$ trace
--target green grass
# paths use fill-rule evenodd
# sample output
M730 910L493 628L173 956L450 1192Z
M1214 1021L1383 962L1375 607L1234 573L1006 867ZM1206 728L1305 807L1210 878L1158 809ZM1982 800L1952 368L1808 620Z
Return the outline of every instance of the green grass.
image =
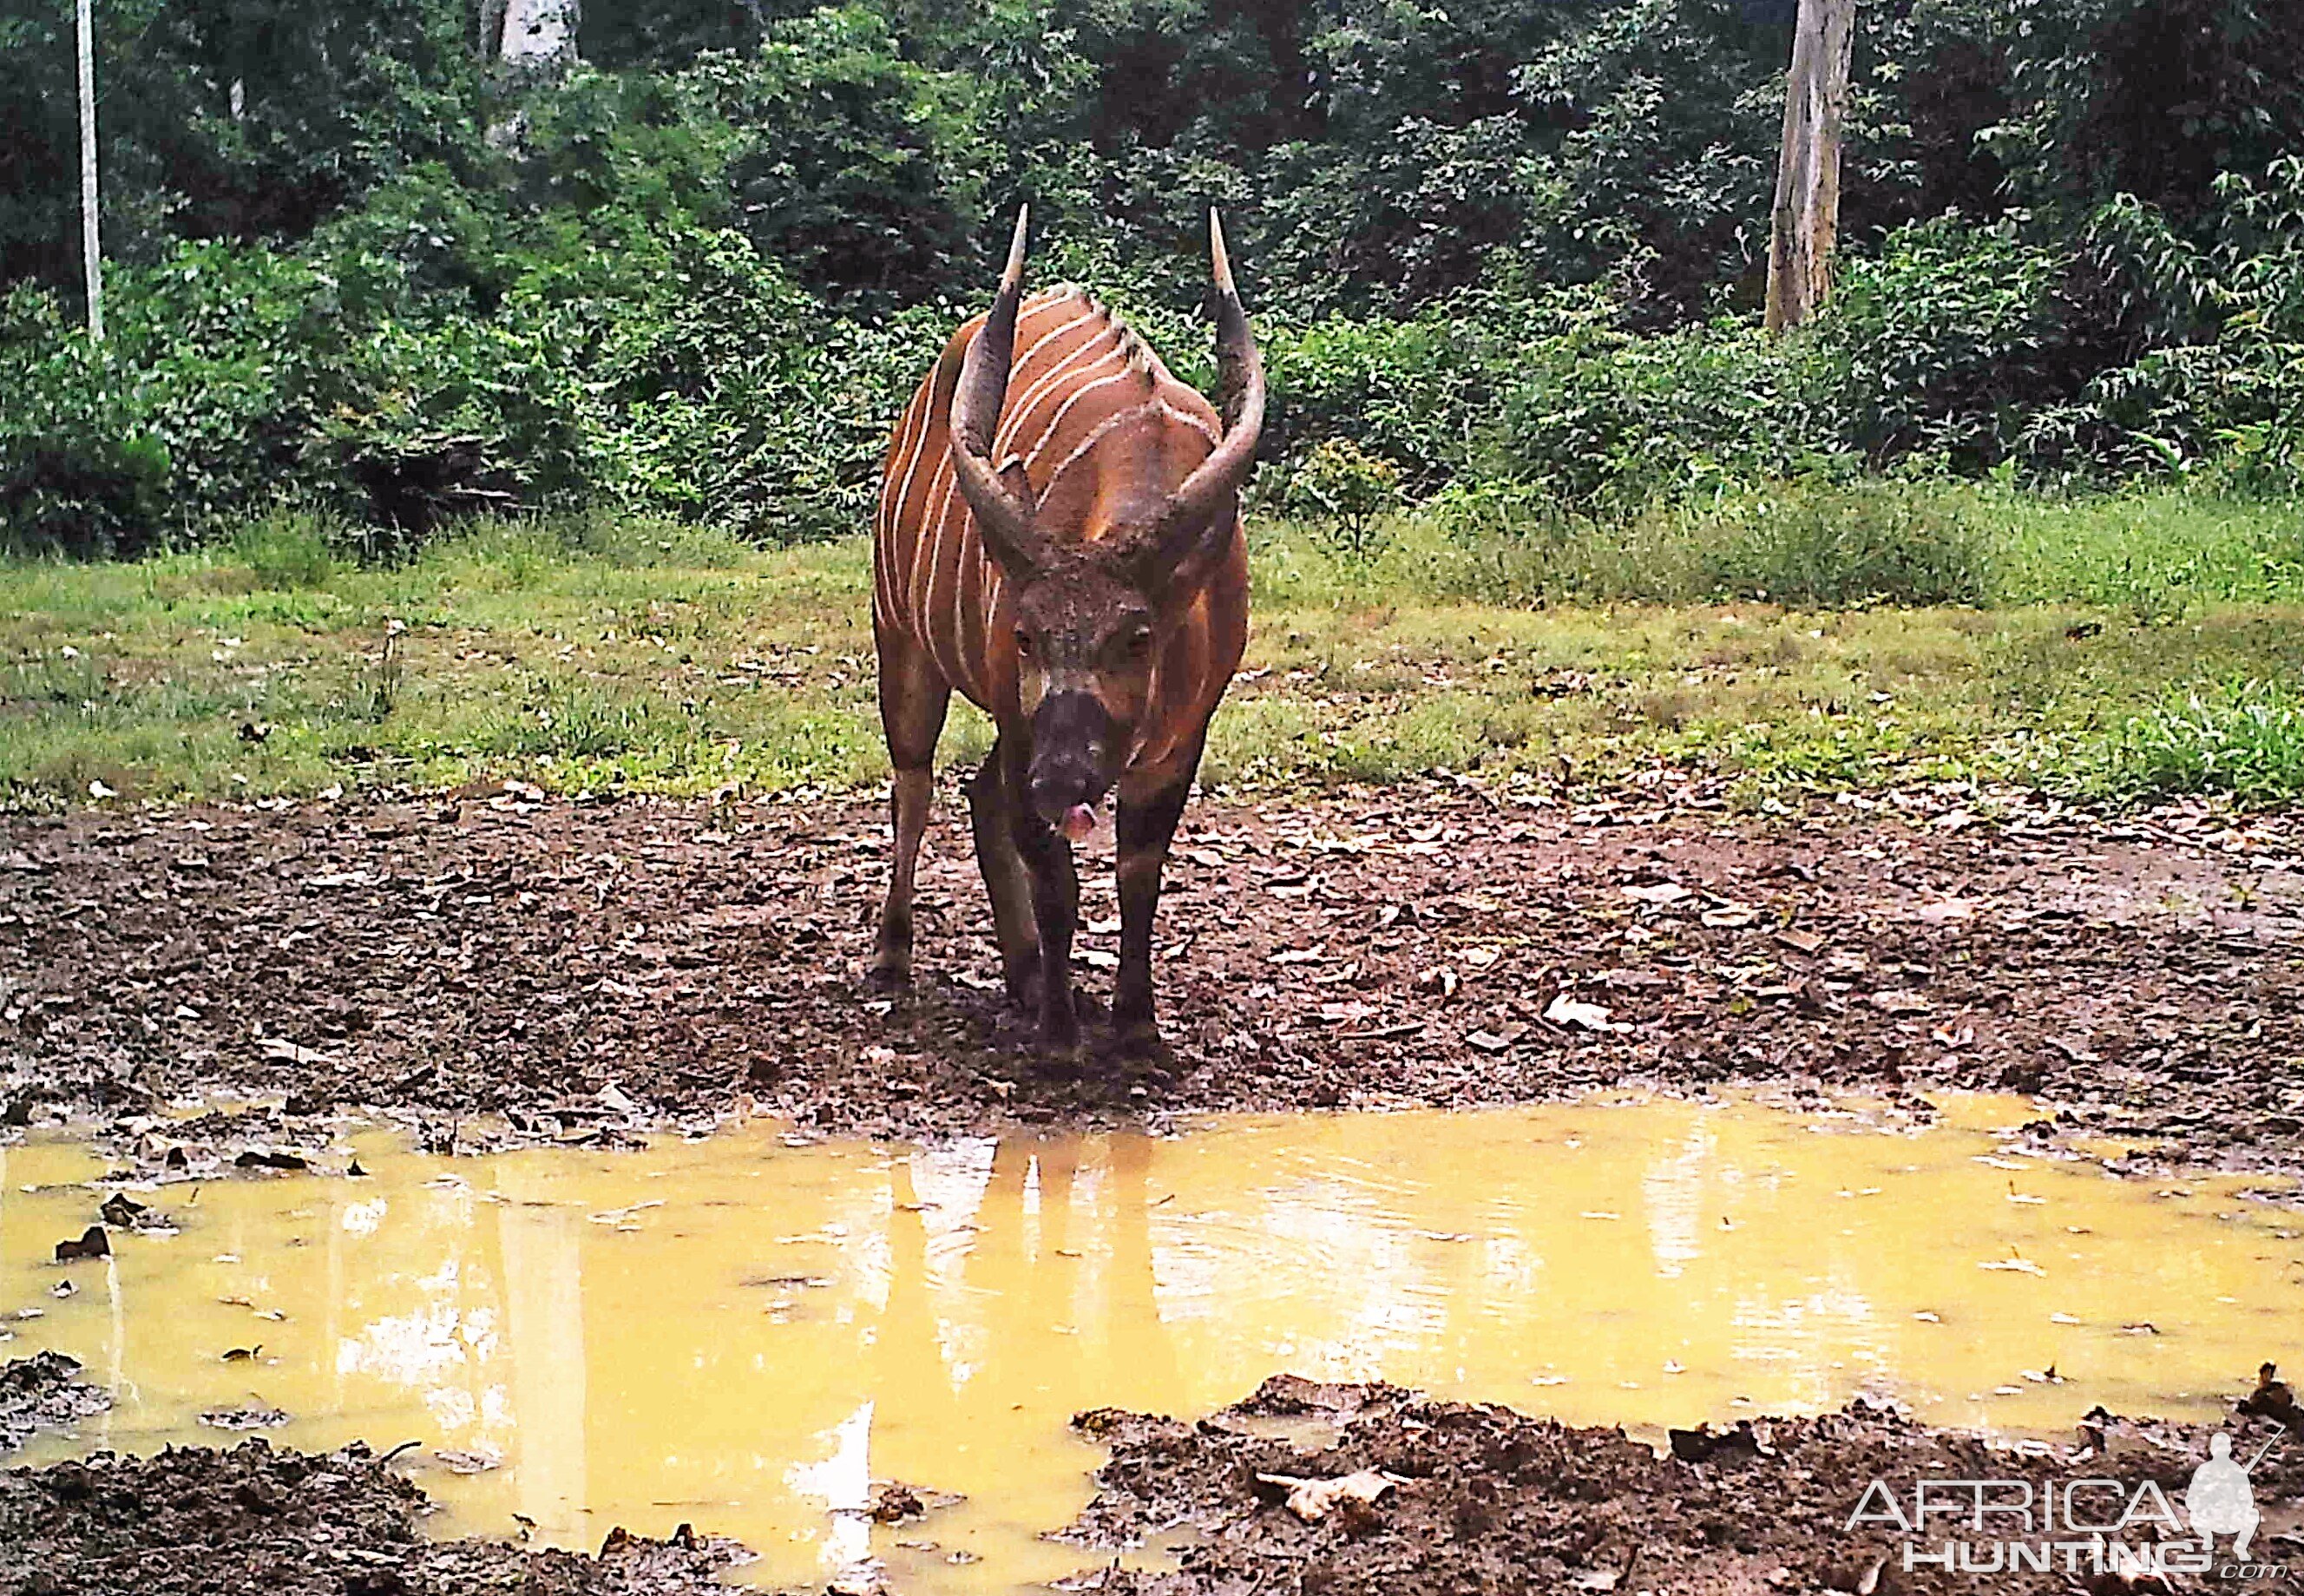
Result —
M1376 558L1337 558L1308 530L1255 525L1256 631L1247 667L1215 725L1206 780L1242 793L1455 771L1585 786L1667 764L1726 772L1747 798L1800 786L1874 788L1936 779L2010 780L2112 803L2198 790L2266 803L2304 792L2304 710L2287 683L2304 653L2304 523L2296 509L2161 492L2054 501L1998 488L1886 484L1786 488L1595 528L1499 501L1398 521ZM865 541L766 552L690 526L595 515L550 522L479 522L389 570L345 558L343 529L290 515L266 517L216 549L127 565L0 564L0 802L51 807L104 793L148 799L313 793L335 784L447 788L515 776L562 792L845 789L879 782L885 768L874 704ZM984 717L956 704L944 757L973 760L990 741Z
M2304 696L2284 683L2245 679L2174 692L2146 713L2131 717L2094 752L2102 768L2101 785L2115 792L2142 795L2177 792L2229 792L2243 802L2273 802L2304 794Z
M2144 620L2180 617L2203 603L2304 604L2304 504L2238 501L2164 488L2066 498L1986 484L1873 480L1854 484L1800 483L1737 492L1697 504L1656 505L1623 522L1597 523L1557 516L1509 487L1444 495L1426 514L1440 542L1409 532L1393 560L1395 579L1414 571L1423 587L1496 601L1537 593L1555 601L1637 598L1683 604L1731 598L1847 608L1876 602L1993 605L2074 604L2122 608Z

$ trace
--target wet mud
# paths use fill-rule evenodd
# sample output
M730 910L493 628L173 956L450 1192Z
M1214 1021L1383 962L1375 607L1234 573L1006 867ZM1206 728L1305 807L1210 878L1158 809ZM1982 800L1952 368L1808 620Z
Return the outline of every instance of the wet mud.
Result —
M674 1596L720 1591L716 1574L740 1555L734 1547L682 1532L659 1541L612 1531L597 1557L491 1540L426 1541L419 1526L427 1505L422 1492L362 1445L321 1456L276 1449L257 1438L230 1448L173 1447L148 1458L100 1453L87 1460L0 1473L0 1592L9 1596L429 1596L429 1592L515 1592L526 1596Z
M1741 818L1687 790L1571 807L1440 786L1266 808L1198 804L1186 819L1158 936L1166 1058L1043 1060L1004 1001L960 807L944 793L924 862L916 987L890 998L859 987L887 847L880 805L844 800L736 805L538 802L520 790L390 804L97 813L0 819L0 1133L87 1116L137 1174L293 1169L330 1143L333 1115L382 1110L436 1152L542 1142L611 1147L664 1125L704 1127L742 1108L788 1118L800 1133L902 1138L1145 1123L1210 1111L1484 1105L1564 1099L1605 1086L1854 1088L1925 1117L1927 1091L2021 1092L2040 1105L2031 1137L2141 1167L2304 1171L2304 824L2180 808L2115 823L2033 810L1980 819L1959 797ZM1974 1590L1977 1577L1900 1570L1890 1535L1842 1528L1856 1492L1882 1473L2005 1468L1983 1441L1860 1405L1672 1449L1487 1406L1283 1384L1210 1419L1092 1413L1081 1429L1114 1451L1080 1524L1080 1588L1139 1592ZM0 1473L0 1591L682 1591L706 1587L726 1549L614 1538L599 1557L421 1537L422 1493L364 1449L308 1456L254 1441ZM2116 1458L2176 1493L2206 1453L2206 1428L2102 1420L2089 1439L2027 1461L2072 1473ZM2292 1436L2257 1466L2267 1556L2304 1568L2292 1505L2304 1488L2304 1437ZM1260 1475L1330 1481L1371 1469L1392 1482L1309 1524ZM1089 868L1080 976L1106 990L1117 930L1107 870ZM74 1378L15 1363L0 1415L69 1418ZM1198 1535L1173 1572L1105 1566L1106 1547L1182 1525ZM2057 1571L1993 1589L2154 1589L2130 1575ZM185 1118L184 1106L236 1093L258 1106ZM2252 1451L2271 1420L2232 1421Z
M2042 1134L2124 1138L2181 1162L2304 1168L2304 829L2292 816L2240 822L2190 809L2114 823L2030 811L1985 821L1946 800L1902 811L1734 819L1703 800L1613 800L1578 809L1438 787L1264 809L1198 804L1187 818L1161 913L1158 967L1170 1058L1046 1061L1003 998L960 806L944 794L923 865L916 986L894 998L859 987L887 847L881 806L866 802L560 804L511 794L380 807L83 814L0 821L0 1122L21 1124L92 1108L128 1130L181 1099L232 1091L270 1099L265 1116L172 1126L180 1141L212 1132L225 1157L294 1142L309 1116L357 1106L400 1112L440 1149L525 1140L611 1142L643 1123L707 1123L742 1102L822 1133L904 1137L1223 1110L1489 1104L1568 1098L1603 1085L1783 1082L1907 1093L1943 1087L2023 1092L2043 1099ZM1117 934L1108 870L1088 866L1080 974L1091 993L1108 989Z
M1529 1591L1699 1592L2122 1592L2245 1587L2206 1575L2098 1566L2088 1553L2053 1554L2054 1567L1981 1574L1924 1562L1953 1541L1980 1565L2003 1540L2064 1541L2081 1537L2018 1533L2012 1515L1988 1516L1984 1532L1940 1516L1928 1534L1905 1535L1876 1504L1870 1521L1847 1527L1872 1481L1881 1481L1909 1515L1916 1481L2017 1481L2034 1486L2116 1478L2126 1505L2147 1480L2176 1514L2217 1429L2088 1415L2069 1443L2018 1449L1922 1425L1861 1401L1815 1418L1759 1420L1717 1436L1681 1432L1663 1452L1609 1429L1574 1429L1491 1406L1422 1400L1389 1387L1321 1386L1283 1377L1237 1406L1195 1423L1105 1410L1081 1414L1077 1425L1114 1447L1097 1498L1071 1534L1096 1545L1179 1525L1199 1532L1175 1572L1097 1571L1073 1588L1142 1596L1215 1596L1263 1591L1430 1596ZM2304 1491L2304 1438L2263 1418L2237 1416L2224 1429L2240 1459L2277 1440L2249 1477L2265 1511L2251 1558L2304 1570L2304 1537L2294 1499ZM1267 1477L1337 1479L1373 1470L1394 1481L1376 1500L1303 1523ZM1309 1447L1261 1433L1273 1418L1326 1420L1330 1435ZM2147 1511L2116 1539L2139 1551L2184 1534ZM2080 1522L2100 1522L2111 1493L2083 1492Z
M1859 1401L1817 1416L1676 1432L1659 1448L1615 1428L1574 1428L1493 1405L1435 1401L1385 1385L1327 1385L1275 1376L1248 1400L1196 1422L1100 1408L1079 1414L1075 1427L1111 1450L1092 1504L1060 1535L1088 1565L1055 1588L1130 1596L1245 1596L1257 1592L1387 1594L1635 1591L1708 1596L1717 1592L2129 1592L2282 1587L2304 1565L2304 1417L2249 1413L2215 1426L2139 1422L2092 1410L2069 1442L2009 1446ZM677 1596L725 1588L717 1583L742 1552L685 1528L661 1541L614 1530L596 1557L484 1539L432 1541L422 1537L425 1495L362 1445L318 1456L275 1448L260 1439L228 1449L169 1448L150 1459L109 1455L0 1473L0 1593L324 1592L326 1596L509 1590L537 1596ZM2200 1571L2173 1572L2165 1542L2190 1543L2189 1489L2218 1434L2251 1462L2249 1482L2261 1510L2243 1583L2228 1544ZM2039 1532L2009 1515L1973 1528L1956 1515L1910 1533L1898 1522L1919 1481L2009 1481L2037 1493L2083 1484L2085 1507L2042 1508ZM808 1588L863 1596L934 1589L865 1574ZM1171 1570L1125 1566L1115 1554L1161 1535L1178 1549ZM1360 1482L1315 1517L1297 1492L1307 1484ZM2013 1540L2037 1549L2046 1566L1982 1568ZM2084 1524L2136 1516L2111 1535L2052 1529L2046 1514L2062 1510Z
M70 1356L47 1351L0 1364L0 1456L16 1450L38 1431L64 1427L74 1420L101 1412L111 1404L110 1393L79 1378L82 1366Z

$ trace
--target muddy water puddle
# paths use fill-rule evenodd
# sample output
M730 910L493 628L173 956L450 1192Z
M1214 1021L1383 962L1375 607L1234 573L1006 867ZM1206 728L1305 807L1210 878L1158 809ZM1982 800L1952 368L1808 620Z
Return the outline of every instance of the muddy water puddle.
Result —
M2089 1407L2206 1417L2291 1337L2304 1303L2304 1247L2294 1212L2239 1196L2237 1180L2119 1181L2090 1165L2012 1155L1988 1133L2032 1116L2021 1101L1968 1099L1921 1133L1856 1111L1803 1116L1751 1103L1622 1102L1514 1110L1225 1120L1179 1135L1019 1136L925 1148L789 1144L767 1125L623 1154L543 1150L455 1160L412 1154L379 1132L352 1138L367 1177L247 1176L143 1191L177 1234L114 1234L114 1256L62 1267L47 1261L93 1218L104 1160L70 1142L0 1149L0 1310L6 1356L55 1346L118 1393L112 1413L34 1445L31 1462L89 1449L234 1439L200 1414L276 1409L275 1440L311 1448L419 1440L410 1465L445 1509L436 1527L596 1548L612 1524L662 1534L683 1520L758 1549L743 1577L800 1584L876 1556L911 1589L1009 1590L1101 1559L1038 1538L1080 1509L1102 1453L1068 1431L1073 1412L1104 1405L1194 1415L1238 1398L1272 1371L1389 1381L1634 1430L1893 1396L1934 1423L2060 1431ZM907 1524L875 1526L866 1511L882 1480L966 1498Z

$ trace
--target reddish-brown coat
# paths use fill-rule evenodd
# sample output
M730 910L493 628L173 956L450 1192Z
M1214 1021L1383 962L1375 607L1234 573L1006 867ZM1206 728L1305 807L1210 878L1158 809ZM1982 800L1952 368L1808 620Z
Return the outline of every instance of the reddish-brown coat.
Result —
M1221 424L1207 399L1174 378L1131 330L1081 291L1065 286L1031 295L1018 318L1013 359L993 454L1002 464L1021 460L1040 525L1062 543L1089 544L1151 514L1213 450ZM1012 597L957 488L950 456L950 408L964 357L985 320L978 316L959 329L902 413L890 441L875 530L875 629L924 649L947 683L1006 727L1021 721ZM1159 786L1176 757L1194 751L1245 649L1249 579L1244 539L1235 521L1229 547L1198 588L1168 596L1156 624L1161 638L1149 710L1140 724L1121 787Z

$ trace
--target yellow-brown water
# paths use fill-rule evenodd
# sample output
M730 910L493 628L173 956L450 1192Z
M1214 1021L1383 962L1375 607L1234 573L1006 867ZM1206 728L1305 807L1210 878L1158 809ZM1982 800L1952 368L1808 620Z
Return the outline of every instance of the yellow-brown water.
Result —
M626 1154L539 1150L460 1161L408 1154L379 1133L358 1140L368 1178L238 1178L146 1194L182 1226L175 1236L116 1235L114 1259L60 1267L44 1261L92 1218L99 1159L69 1142L0 1150L0 1313L38 1306L0 1355L57 1346L119 1393L115 1408L30 1455L232 1439L195 1422L200 1410L260 1403L294 1416L275 1437L302 1447L422 1440L411 1464L446 1508L437 1530L512 1532L520 1515L544 1541L593 1548L612 1524L663 1534L684 1519L757 1549L748 1577L800 1583L874 1554L932 1590L1009 1590L1094 1559L1036 1540L1081 1507L1101 1452L1068 1433L1072 1413L1104 1404L1195 1415L1237 1398L1271 1371L1388 1380L1585 1422L1649 1427L1834 1405L1859 1392L1897 1396L1930 1421L2014 1430L2061 1430L2088 1407L2207 1415L2289 1342L2304 1305L2304 1251L2289 1212L2238 1197L2235 1181L2121 1182L2088 1165L2008 1156L1985 1131L2029 1116L2021 1102L1957 1103L1952 1129L1893 1132L1852 1113L1808 1119L1752 1104L1635 1103L1487 1112L1224 1121L1182 1135L1020 1136L934 1149L788 1145L767 1126ZM859 1511L886 1478L968 1497L921 1524L877 1530Z

